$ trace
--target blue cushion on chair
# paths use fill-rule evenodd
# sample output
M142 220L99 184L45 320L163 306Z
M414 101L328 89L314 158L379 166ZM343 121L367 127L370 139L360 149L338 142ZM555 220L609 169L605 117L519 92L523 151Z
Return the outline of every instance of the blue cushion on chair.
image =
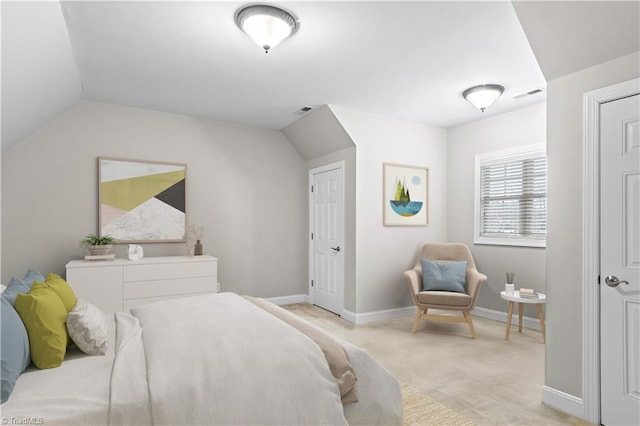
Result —
M437 262L425 259L421 259L422 271L422 291L442 291L466 293L465 288L467 261L453 262Z
M21 319L7 298L0 296L1 303L1 403L4 403L9 397L19 376L30 363L30 350L28 336L26 329Z

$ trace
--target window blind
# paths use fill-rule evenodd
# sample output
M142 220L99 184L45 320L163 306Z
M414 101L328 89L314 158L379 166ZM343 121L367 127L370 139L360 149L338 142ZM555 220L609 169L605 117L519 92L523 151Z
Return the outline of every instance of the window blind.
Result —
M524 156L499 160L493 159L480 163L480 236L487 238L521 238L546 240L546 226L547 206L546 199L547 177L547 167L545 153L535 153Z

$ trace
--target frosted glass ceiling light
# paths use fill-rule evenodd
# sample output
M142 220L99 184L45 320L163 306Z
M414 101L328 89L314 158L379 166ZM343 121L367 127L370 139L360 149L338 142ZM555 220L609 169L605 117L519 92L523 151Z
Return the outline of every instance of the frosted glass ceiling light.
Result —
M268 53L270 49L276 46L283 40L295 33L298 28L298 24L293 15L279 8L266 5L251 5L242 8L237 11L235 17L235 21L238 27L251 37L254 41Z
M492 105L497 98L503 93L505 87L495 84L488 84L471 87L463 92L463 97L482 112L487 108Z

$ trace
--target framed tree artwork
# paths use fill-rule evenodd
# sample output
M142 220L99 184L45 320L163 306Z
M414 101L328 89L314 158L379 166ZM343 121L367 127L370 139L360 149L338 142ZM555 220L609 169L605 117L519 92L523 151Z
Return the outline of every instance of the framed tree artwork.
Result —
M383 163L383 226L427 226L428 222L428 168L422 167L385 163Z
M99 190L99 235L111 235L121 243L185 242L186 224L186 164L105 157L98 157Z

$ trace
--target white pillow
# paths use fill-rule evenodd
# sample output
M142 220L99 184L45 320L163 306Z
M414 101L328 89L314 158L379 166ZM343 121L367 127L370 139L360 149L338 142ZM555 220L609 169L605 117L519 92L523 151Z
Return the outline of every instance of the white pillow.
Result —
M108 345L107 325L104 314L97 307L82 299L78 299L77 303L72 310L68 314L66 323L70 338L84 353L91 355L105 355Z
M7 287L5 285L1 284L0 285L0 293L3 293Z

